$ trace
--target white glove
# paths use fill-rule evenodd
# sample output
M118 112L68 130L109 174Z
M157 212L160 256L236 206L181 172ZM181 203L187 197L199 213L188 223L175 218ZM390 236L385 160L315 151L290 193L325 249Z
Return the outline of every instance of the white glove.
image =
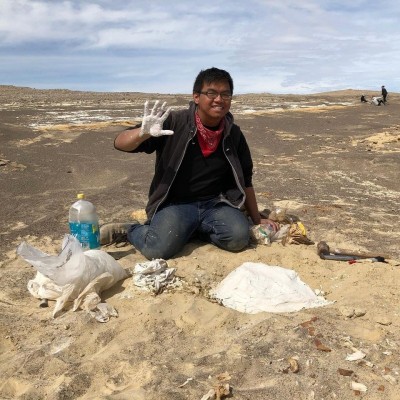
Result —
M155 137L166 135L171 135L175 132L171 130L162 130L163 124L167 118L171 110L171 106L165 111L166 102L164 102L160 108L159 103L161 101L157 100L154 105L150 114L148 109L149 101L146 101L144 105L144 117L143 115L141 130L139 136L148 135Z

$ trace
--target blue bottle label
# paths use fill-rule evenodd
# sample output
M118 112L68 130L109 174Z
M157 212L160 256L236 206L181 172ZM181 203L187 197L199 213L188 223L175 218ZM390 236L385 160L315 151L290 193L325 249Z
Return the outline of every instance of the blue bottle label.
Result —
M98 224L87 223L79 222L70 222L69 225L71 234L77 238L81 244L84 249L96 249L100 247L100 233Z

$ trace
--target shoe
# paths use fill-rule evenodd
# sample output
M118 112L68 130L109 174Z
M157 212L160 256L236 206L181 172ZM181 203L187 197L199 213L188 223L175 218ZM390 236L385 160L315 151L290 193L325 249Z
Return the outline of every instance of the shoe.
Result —
M124 245L129 243L127 236L127 232L132 225L139 224L139 222L134 220L134 221L122 223L107 223L101 226L100 227L100 244L106 246L113 244L120 245Z

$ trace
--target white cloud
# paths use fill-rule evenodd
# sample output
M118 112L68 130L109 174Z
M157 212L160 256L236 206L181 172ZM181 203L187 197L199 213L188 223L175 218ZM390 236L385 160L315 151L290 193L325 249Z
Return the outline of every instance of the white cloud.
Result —
M301 93L346 88L379 88L384 81L389 90L400 91L400 80L397 69L399 58L400 29L398 23L399 6L396 0L377 3L360 0L347 1L289 0L278 2L274 0L230 0L194 2L185 0L166 1L118 0L57 1L31 0L0 0L0 31L1 83L44 87L49 85L92 90L129 90L171 92L190 92L193 80L200 69L210 66L225 68L231 72L238 91Z

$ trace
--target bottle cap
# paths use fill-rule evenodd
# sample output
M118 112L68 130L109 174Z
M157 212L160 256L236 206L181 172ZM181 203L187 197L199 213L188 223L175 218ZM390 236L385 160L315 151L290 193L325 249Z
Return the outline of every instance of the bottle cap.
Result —
M77 195L77 199L84 199L85 197L86 196L82 193L78 193Z

